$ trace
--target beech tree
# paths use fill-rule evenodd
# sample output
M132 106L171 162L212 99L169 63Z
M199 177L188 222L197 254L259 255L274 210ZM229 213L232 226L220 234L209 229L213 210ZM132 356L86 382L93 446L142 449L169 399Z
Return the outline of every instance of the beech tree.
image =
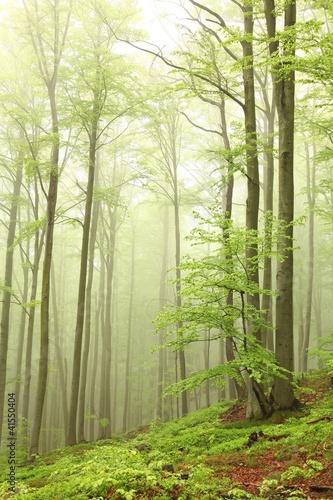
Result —
M50 155L49 182L47 197L46 222L45 250L42 277L41 302L41 327L39 368L35 412L29 451L30 460L38 451L39 440L47 381L49 346L49 318L51 269L53 246L53 238L57 199L59 172L59 154L61 146L59 134L59 125L56 88L58 79L59 68L68 32L70 16L70 7L64 14L60 8L58 0L45 12L45 6L41 7L36 3L24 2L28 34L36 57L36 64L39 70L41 78L45 85L47 91L50 107L52 128L51 132L52 144ZM45 27L46 19L53 19L53 29L46 40Z
M276 105L278 116L279 144L279 175L278 216L285 229L285 233L278 247L282 259L278 259L276 279L277 294L276 307L276 332L275 351L277 359L281 366L290 371L289 378L276 378L271 394L275 405L281 408L289 408L293 406L295 401L291 374L294 368L293 297L293 233L294 211L294 134L295 112L295 72L294 67L295 43L296 1L288 3L284 10L284 37L281 48L279 42L276 38L276 6L274 0L265 0L265 12L270 55L272 60L272 69L274 76L274 82Z
M16 170L14 179L11 205L9 211L9 220L7 241L6 250L5 269L1 317L0 348L0 436L1 443L3 416L5 403L5 393L6 375L8 348L9 329L10 321L10 313L12 293L13 265L13 255L12 246L14 242L16 229L19 200L23 174L22 155L18 151L17 156L13 161ZM22 139L22 133L17 137Z

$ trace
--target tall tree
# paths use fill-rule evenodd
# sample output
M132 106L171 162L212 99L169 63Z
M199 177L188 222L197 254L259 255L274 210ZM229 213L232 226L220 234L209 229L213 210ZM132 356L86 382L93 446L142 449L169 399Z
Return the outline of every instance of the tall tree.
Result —
M296 0L287 3L284 9L284 36L281 45L276 36L276 6L274 0L264 0L265 12L270 55L272 60L272 68L274 79L276 106L278 115L279 139L279 184L278 207L278 218L284 229L284 234L280 241L278 249L282 257L277 264L276 284L278 296L276 302L276 333L275 348L276 356L280 366L290 371L288 378L276 377L274 383L271 394L274 404L280 408L291 408L295 401L291 377L291 373L294 368L293 301L293 249L294 189L294 144L295 102L295 73L294 66L295 46Z
M60 140L57 98L56 90L59 70L69 26L71 3L64 13L57 0L50 6L40 5L37 1L33 3L23 0L27 23L28 32L35 56L40 75L46 87L48 96L51 114L51 132L52 144L50 156L49 181L47 196L45 249L43 268L42 272L40 354L35 409L29 451L29 458L38 453L40 432L41 427L48 372L49 342L50 279L53 248L53 240L57 200L59 173L59 154L61 146ZM52 30L48 29L50 22Z
M5 271L2 305L0 335L0 441L1 443L3 416L4 412L7 363L8 347L10 319L10 310L11 306L13 270L14 254L11 248L14 242L17 222L18 206L23 174L22 155L18 152L18 158L13 161L16 170L14 179L11 206L10 205L8 231L6 248Z

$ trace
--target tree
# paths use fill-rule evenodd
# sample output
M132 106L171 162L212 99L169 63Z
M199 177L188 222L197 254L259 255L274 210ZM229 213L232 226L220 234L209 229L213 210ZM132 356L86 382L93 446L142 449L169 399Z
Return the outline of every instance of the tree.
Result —
M205 329L211 330L211 341L218 340L220 336L233 338L234 356L225 364L200 372L194 372L186 379L172 385L164 392L177 394L185 390L191 390L210 379L216 379L222 383L226 374L237 379L246 372L254 392L261 405L261 383L271 381L275 374L285 378L285 371L278 367L273 353L265 348L255 334L264 324L260 311L245 300L246 294L254 295L271 294L271 290L262 290L251 278L253 258L245 256L245 249L250 244L254 244L263 249L263 237L254 232L249 233L247 228L234 228L231 222L225 220L219 208L214 206L209 221L209 231L199 227L192 232L192 239L196 245L211 244L214 249L211 254L200 259L187 257L183 260L180 267L184 274L181 287L182 305L166 306L156 318L157 329L164 329L172 325L182 324L181 334L174 340L167 340L163 346L181 350L186 345L205 340ZM230 306L226 300L231 289L235 299ZM275 241L282 235L277 226L273 231ZM258 263L263 262L265 254L263 250L258 256ZM249 323L252 328L251 333L247 327ZM201 225L208 222L201 219ZM229 234L227 240L225 236L226 230ZM229 259L230 254L234 256L234 260ZM171 336L172 330L165 337ZM268 409L262 408L263 414Z
M18 154L18 158L14 162L16 171L14 179L12 197L9 213L9 222L7 240L6 251L5 270L2 305L1 320L0 345L0 441L1 443L3 416L4 412L6 375L8 346L10 315L12 292L13 262L13 255L12 246L14 242L17 220L18 207L23 173L22 158L22 154ZM19 137L22 141L22 131Z
M39 369L35 411L29 451L29 458L38 453L39 441L47 380L49 348L49 320L50 298L50 284L54 229L57 199L59 172L59 154L61 146L60 142L56 87L57 85L59 68L64 48L70 21L70 7L64 14L64 20L61 19L62 10L58 0L47 10L41 9L36 1L34 5L24 0L24 7L26 15L28 33L34 50L37 65L42 80L46 86L50 107L52 128L51 132L52 144L50 156L49 179L47 198L46 222L45 250L43 267L41 297L41 324ZM45 31L46 25L53 18L52 33Z
M277 294L276 307L276 333L275 350L278 361L282 367L290 371L289 379L275 377L271 394L274 404L281 408L291 408L295 403L291 372L294 368L293 301L293 248L294 192L294 131L295 109L295 72L293 63L295 54L295 40L296 2L289 2L284 9L284 36L282 44L276 39L276 6L274 0L264 0L265 12L270 55L272 60L272 69L274 76L275 97L278 116L279 144L279 181L278 216L285 229L285 233L279 244L278 249L283 258L278 261L276 279ZM282 57L278 56L282 50Z

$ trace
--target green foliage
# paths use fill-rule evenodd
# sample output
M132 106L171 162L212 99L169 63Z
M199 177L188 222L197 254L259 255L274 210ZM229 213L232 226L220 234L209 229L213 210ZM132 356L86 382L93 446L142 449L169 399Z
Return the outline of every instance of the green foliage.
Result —
M32 221L27 223L20 229L19 233L10 249L8 250L13 250L17 245L23 241L26 241L30 239L34 236L36 232L44 228L46 223L46 215L44 215L44 216L37 220Z
M150 427L150 432L138 434L133 440L120 436L107 440L52 451L43 456L38 456L33 464L22 464L16 469L17 487L15 498L19 500L69 500L73 499L116 500L168 500L172 498L191 500L197 498L208 500L222 497L232 499L247 498L255 500L279 498L300 499L306 497L301 489L294 485L306 482L325 469L332 459L331 443L332 423L321 420L311 425L311 433L308 422L322 414L331 415L332 409L331 389L327 389L324 398L310 410L293 414L281 424L277 425L273 420L255 421L251 419L239 422L221 423L221 417L231 404L225 401L164 424L154 421ZM260 471L267 470L267 474L258 484L259 496L248 493L242 482L242 477L232 476L233 463L241 471L258 466ZM6 455L0 455L0 498L7 498L8 492ZM249 433L263 431L265 437L261 438L248 449L247 444ZM274 463L279 465L275 471L268 462L266 466L267 456L274 456ZM137 450L136 445L145 443L149 446L141 453ZM172 464L175 472L169 472L163 468L167 464ZM186 471L186 479L181 475Z
M208 328L211 332L211 341L233 337L235 359L224 365L201 372L193 373L187 380L183 380L168 388L165 394L176 393L192 389L209 379L214 379L222 384L226 374L234 378L240 378L240 372L245 369L253 379L259 382L271 381L274 375L285 376L277 366L274 355L263 347L255 335L262 327L271 328L265 322L263 312L255 308L246 298L266 294L274 294L269 290L262 290L252 278L255 269L262 267L264 258L272 255L272 245L267 244L267 228L271 229L273 248L284 235L283 228L271 213L267 214L265 224L266 230L262 235L258 232L234 227L231 221L226 219L219 206L214 206L210 220L206 220L196 214L200 226L193 230L190 237L192 244L200 246L210 244L212 248L211 254L198 258L187 256L179 267L182 273L180 294L182 298L181 307L171 305L165 307L156 318L157 329L167 331L165 335L166 341L163 347L170 347L176 350L183 350L187 344L204 340L204 333ZM259 249L251 257L245 250L250 248ZM275 251L275 255L281 260L282 256ZM227 299L232 295L232 303Z

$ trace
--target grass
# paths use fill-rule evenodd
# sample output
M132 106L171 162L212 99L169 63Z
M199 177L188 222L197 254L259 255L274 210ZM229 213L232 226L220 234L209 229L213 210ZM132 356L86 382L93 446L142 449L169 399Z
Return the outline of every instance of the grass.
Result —
M91 499L160 500L174 499L183 500L215 500L219 498L240 499L326 499L332 497L332 490L325 490L325 486L333 485L333 420L321 418L333 416L333 391L329 375L320 373L311 375L304 380L298 395L306 404L301 411L276 413L268 420L252 420L232 421L233 411L229 410L231 402L223 402L193 413L183 418L163 424L152 422L149 428L103 441L54 450L40 457L32 464L18 463L16 471L17 486L15 495L8 490L6 456L1 456L0 499L49 500ZM260 430L263 434L251 447L247 446L249 435ZM143 444L147 445L138 451L136 447ZM231 419L222 418L229 415Z

